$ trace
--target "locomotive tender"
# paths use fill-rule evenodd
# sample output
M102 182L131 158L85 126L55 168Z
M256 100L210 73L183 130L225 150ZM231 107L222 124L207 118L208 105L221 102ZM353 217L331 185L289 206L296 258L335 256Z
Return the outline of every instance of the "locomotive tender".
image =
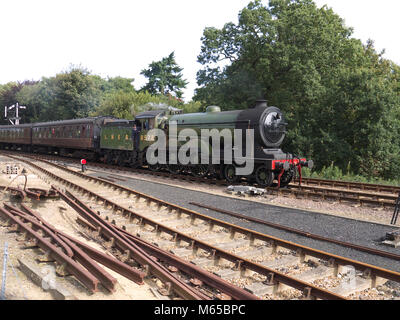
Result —
M248 109L222 112L218 106L208 106L205 113L182 114L179 109L148 111L138 114L134 120L127 120L110 117L98 117L41 123L26 124L15 126L0 126L0 148L38 153L56 154L79 158L84 157L89 159L122 166L140 167L147 166L151 171L167 170L173 173L189 173L196 176L214 175L231 183L237 182L242 176L236 176L236 168L242 166L237 163L222 158L220 163L214 165L211 158L208 164L193 164L169 163L169 159L163 164L148 165L146 155L149 147L157 141L152 129L162 129L168 138L170 126L175 125L178 134L185 129L190 129L199 136L202 129L216 129L218 133L227 128L234 137L234 130L242 131L242 155L254 162L253 172L244 178L261 186L271 186L276 179L279 186L285 186L290 183L297 172L301 175L301 168L305 166L311 168L314 162L296 158L292 155L284 152L279 148L285 137L287 124L282 113L278 108L268 106L265 100L259 100L254 107ZM246 135L249 129L254 129L254 139L252 143L253 155L251 159L246 155ZM180 141L177 145L179 149L185 142ZM223 143L220 144L221 155L224 148ZM206 141L211 145L213 141ZM210 158L214 155L210 151ZM134 125L137 129L133 130Z

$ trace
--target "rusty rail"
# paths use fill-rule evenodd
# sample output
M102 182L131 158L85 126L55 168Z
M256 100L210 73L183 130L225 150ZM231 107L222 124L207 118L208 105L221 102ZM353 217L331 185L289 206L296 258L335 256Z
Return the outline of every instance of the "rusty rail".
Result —
M355 202L361 204L369 204L378 205L382 207L393 207L395 204L396 196L392 195L361 192L355 191L349 191L341 189L325 189L320 187L306 186L290 185L289 189L282 189L266 188L270 194L293 194L297 196L302 196L306 198L316 197L321 198L324 200L331 199L338 201L342 201Z
M227 252L192 238L180 233L175 230L162 226L155 222L149 219L147 219L110 201L105 199L98 195L94 194L90 191L74 184L68 181L69 185L74 186L85 192L94 196L98 199L101 198L113 207L140 217L142 223L144 223L155 226L158 230L166 232L173 235L178 239L191 243L195 247L203 249L229 261L236 263L242 267L256 272L269 277L274 274L274 279L302 291L309 290L310 295L322 299L344 299L343 297L312 285L298 280L269 268L260 265L231 254ZM74 206L78 205L70 199L68 202ZM298 249L298 245L291 244L292 248ZM227 224L221 221L218 223L225 227ZM89 219L90 224L95 224L95 220ZM65 197L60 190L56 189L63 198ZM270 237L262 235L264 240ZM83 203L80 203L79 206L81 211ZM110 234L105 236L110 239ZM99 218L97 214L94 214L95 217ZM159 204L163 200L158 200ZM236 227L236 229L240 229L240 227ZM124 252L127 248L123 248ZM180 208L184 210L188 209ZM71 196L70 192L68 195Z
M130 234L126 231L113 225L111 225L118 233L122 233L129 239L148 252L151 256L155 256L161 260L174 266L186 273L201 280L205 283L207 283L214 288L216 288L232 297L233 298L239 300L252 300L257 299L255 296L240 288L232 285L218 277L176 256L161 249L154 245L150 244L144 240ZM69 193L68 194L71 198L83 208L87 211L92 210L80 200ZM92 214L96 214L93 211Z
M289 188L285 189L265 188L269 194L286 195L288 194L308 198L320 198L324 200L329 199L340 201L356 202L362 205L365 204L369 204L392 208L395 204L396 196L392 195L342 190L343 189L324 189L319 187L305 186L299 186L296 184L290 184ZM109 165L96 163L92 165L102 168L105 168L112 171L131 172L179 180L225 186L230 185L225 181L212 178L206 178L194 177L189 175L179 174L174 174L166 172L155 172L143 169L121 168L116 169ZM107 177L102 179L110 181ZM44 159L36 158L42 161ZM382 188L382 190L387 190L386 188ZM113 179L117 179L114 176Z
M138 270L123 263L115 258L108 255L100 251L95 249L88 245L56 229L43 220L40 215L35 212L25 205L21 203L21 207L29 214L35 217L48 227L53 230L56 234L60 236L64 239L67 239L83 250L87 255L101 264L120 274L134 282L141 285L143 284L144 273L143 273Z
M76 262L48 240L32 229L28 224L23 222L23 220L29 221L28 217L20 216L21 219L16 218L12 213L3 208L0 208L0 213L19 228L28 234L30 237L35 239L39 247L46 252L47 252L58 262L62 265L66 265L66 269L85 285L90 291L95 292L98 290L97 287L99 282L97 278L93 276L90 272L85 269Z
M316 185L323 186L340 187L345 188L349 190L351 189L366 190L381 192L393 193L394 194L400 192L400 187L387 185L375 184L356 182L343 181L335 180L329 180L313 178L305 178L303 177L301 181L307 185Z
M30 188L22 189L14 187L8 186L9 187L1 186L0 187L1 190L8 190L15 194L16 195L20 196L23 200L27 197L31 198L32 199L39 200L45 198L56 198L57 194L53 191L55 190L47 190L36 188Z
M17 215L33 224L38 229L46 230L46 233L52 236L60 245L64 244L67 245L71 253L73 252L73 257L95 276L101 282L103 286L111 292L115 292L116 279L92 261L95 260L118 273L139 284L143 284L143 280L144 274L135 269L128 266L122 263L116 259L105 254L89 246L84 244L70 236L64 233L59 231L41 218L41 216L33 211L23 204L21 205L26 212L26 213L15 207L5 204L4 204L10 212ZM27 212L30 216L26 216Z
M358 270L371 274L371 278L380 277L398 282L400 282L400 273L395 272L342 257L303 246L270 236L262 234L209 217L196 212L135 191L128 188L111 183L101 179L87 176L81 174L45 160L40 160L75 175L121 189L137 196L146 199L149 203L153 202L161 206L166 206L181 213L207 221L212 225L218 225L228 229L233 233L237 232L248 235L252 240L257 239L269 242L275 246L279 246L296 251L302 255L307 255L330 261L334 265L352 265ZM200 241L195 240L175 230L170 229L142 216L141 216L104 198L105 203L111 204L113 208L121 211L123 215L127 214L135 216L143 223L154 226L156 229L173 235L178 239L192 243L193 241L193 246L207 250L210 250L210 246ZM241 266L262 274L267 272L267 268L247 261L243 261L243 259L218 249L213 249L214 254L229 261L240 262ZM68 185L89 194L93 193L67 180L65 180L38 166L29 162L34 167L60 181L63 180ZM319 297L325 299L329 296L333 299L332 292L321 292L318 296L320 288L312 288L313 296ZM296 279L288 278L284 275L279 275L278 278L281 282L290 286L294 286ZM297 285L304 290L307 286L308 290L310 285L305 283L299 284L297 281ZM277 273L273 270L268 270L272 275ZM344 297L335 297L339 299ZM94 195L98 198L100 196Z
M344 187L350 190L353 188L360 190L375 190L395 193L400 190L400 187L389 186L373 184L366 184L354 182L353 183L347 182L320 179L302 178L306 185L299 186L293 183L289 185L288 189L265 188L270 194L285 195L293 195L297 197L314 198L319 198L323 200L332 199L336 201L345 201L359 203L360 205L367 204L390 208L394 207L395 203L396 197L392 195L382 194L374 194L363 192L341 190L339 189L324 189L308 185L315 184L321 186L340 187ZM118 170L112 165L101 163L92 163L91 165L106 169L115 172L131 172L191 182L211 184L211 185L228 186L227 182L223 180L219 180L211 177L198 177L182 174L174 174L167 172L154 171L143 169L118 167ZM41 157L29 155L27 156L42 161L47 161ZM48 156L46 157L56 160L60 158L55 156ZM249 182L238 182L245 185ZM69 160L74 162L74 159L67 159ZM107 178L102 179L111 181Z
M230 211L194 202L189 202L189 204L214 211L218 212L238 218L272 227L278 229L286 231L300 235L308 238L318 240L335 244L347 247L353 249L371 254L388 258L395 260L400 261L400 255L359 245L330 238L325 237L282 225L269 222L265 220L260 219L237 213Z
M158 277L166 282L171 284L176 292L182 297L186 299L203 300L208 298L208 297L189 286L181 280L177 278L169 272L167 268L166 268L156 261L152 259L146 252L135 244L130 242L124 235L115 231L113 226L99 217L96 213L83 207L77 203L75 198L72 198L71 194L65 194L53 186L54 189L57 190L63 199L84 218L98 227L98 232L115 246L120 248L121 252L129 252L129 255L144 267L149 269L148 271L154 274Z

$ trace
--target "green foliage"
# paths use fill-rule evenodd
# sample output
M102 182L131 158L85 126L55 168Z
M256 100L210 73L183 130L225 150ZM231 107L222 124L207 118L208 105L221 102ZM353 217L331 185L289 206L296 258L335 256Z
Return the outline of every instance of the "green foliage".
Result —
M344 172L340 168L336 166L332 163L329 167L324 167L317 171L313 171L307 168L303 168L302 175L303 177L310 178L322 179L331 180L335 180L351 182L356 182L377 184L388 185L393 185L398 186L400 183L400 179L384 179L381 177L367 177L363 175L358 174L354 174L354 173L350 171Z
M126 119L132 119L138 113L146 110L166 108L169 106L181 109L185 112L196 112L200 110L201 106L200 102L190 102L186 104L181 101L170 96L157 95L153 95L148 92L125 92L120 90L109 93L105 95L100 105L90 114L93 116L104 116L108 115Z
M17 83L13 82L10 82L4 85L0 85L0 105L1 107L14 105L13 104L16 102L15 98L17 93L21 90L22 84Z
M130 92L134 92L135 90L133 85L134 79L132 78L126 78L120 77L108 78L107 81L103 80L102 78L98 77L99 86L100 86L102 91L105 92L117 91Z
M43 78L40 82L30 86L24 86L15 97L20 103L28 106L27 112L25 116L29 122L80 118L88 116L90 110L100 103L101 95L101 78L92 75L86 70L81 68L73 67L68 71L58 74L54 77L48 78Z
M181 89L186 88L187 81L183 79L181 73L183 69L178 66L175 60L174 51L167 57L163 57L160 61L152 62L147 69L142 70L141 74L148 78L148 83L142 89L143 91L147 91L153 94L160 94L165 95L174 93L176 97L181 98L183 93Z
M29 88L33 88L38 83L34 81L25 81L21 83L10 82L4 85L0 85L0 106L2 107L6 106L9 107L14 104L18 102L22 105L24 104L18 98L22 90L29 90ZM26 109L20 114L22 122L26 122L27 119L30 119L31 115L34 110L30 110ZM1 118L1 124L10 124L8 120Z
M207 28L203 32L201 52L197 60L205 67L197 73L198 88L194 99L209 104L218 104L226 110L246 108L259 98L264 97L273 105L280 107L284 112L289 122L288 135L283 149L315 159L317 169L327 168L333 161L342 171L351 160L351 171L369 177L400 178L400 102L399 67L376 53L371 40L365 46L358 40L351 38L352 30L344 25L344 21L330 9L326 7L318 8L312 0L271 0L268 7L260 1L252 2L240 12L238 24L228 23L221 29Z
M115 101L117 109L109 113L112 114L119 114L126 104L127 96L136 93L132 84L134 79L118 77L105 79L91 73L84 68L72 66L69 70L58 74L56 76L48 78L42 78L41 81L34 83L10 84L1 87L0 95L0 99L13 101L12 103L18 102L29 107L22 114L22 122L32 122L58 120L79 118L86 117L107 100L109 104ZM13 95L7 93L13 90L17 93ZM131 116L130 112L120 114L122 115ZM109 105L108 108L114 108Z
M71 119L92 116L114 116L119 118L132 119L136 113L144 111L154 107L159 108L165 108L169 106L182 109L186 112L198 112L202 106L200 102L193 102L185 103L180 99L170 95L152 94L146 91L137 92L132 85L134 79L130 78L117 77L104 79L96 75L91 74L85 68L72 66L69 70L48 78L42 78L41 81L17 83L12 82L0 86L0 105L9 106L17 102L28 107L21 114L23 123Z

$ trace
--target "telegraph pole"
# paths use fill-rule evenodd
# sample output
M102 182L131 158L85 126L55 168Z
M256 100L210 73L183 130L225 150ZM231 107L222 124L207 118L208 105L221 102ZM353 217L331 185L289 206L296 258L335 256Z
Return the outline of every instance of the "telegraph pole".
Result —
M26 106L20 106L18 102L17 103L9 107L5 106L5 118L7 118L7 116L8 112L14 109L15 109L15 117L10 117L9 120L10 121L12 125L17 125L21 124L19 122L21 118L19 116L19 109L26 109Z

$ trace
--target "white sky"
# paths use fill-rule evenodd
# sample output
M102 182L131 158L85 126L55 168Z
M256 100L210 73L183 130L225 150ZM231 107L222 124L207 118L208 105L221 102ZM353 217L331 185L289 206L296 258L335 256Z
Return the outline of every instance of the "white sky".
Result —
M200 38L205 27L212 26L220 28L227 22L237 22L237 16L240 10L248 4L251 0L149 0L145 1L131 0L51 0L0 0L0 84L11 81L38 80L43 76L49 77L68 68L70 64L81 65L87 68L93 73L105 77L123 76L135 78L134 86L138 89L145 84L145 79L140 75L140 71L153 61L159 60L175 50L176 61L184 69L183 73L189 84L184 95L186 101L190 100L196 87L196 73L201 67L197 60L201 45ZM399 15L400 0L315 0L319 7L326 4L347 21L346 25L355 28L354 36L365 41L369 38L373 39L378 50L386 48L386 57L400 64L400 46L398 34L400 27Z

